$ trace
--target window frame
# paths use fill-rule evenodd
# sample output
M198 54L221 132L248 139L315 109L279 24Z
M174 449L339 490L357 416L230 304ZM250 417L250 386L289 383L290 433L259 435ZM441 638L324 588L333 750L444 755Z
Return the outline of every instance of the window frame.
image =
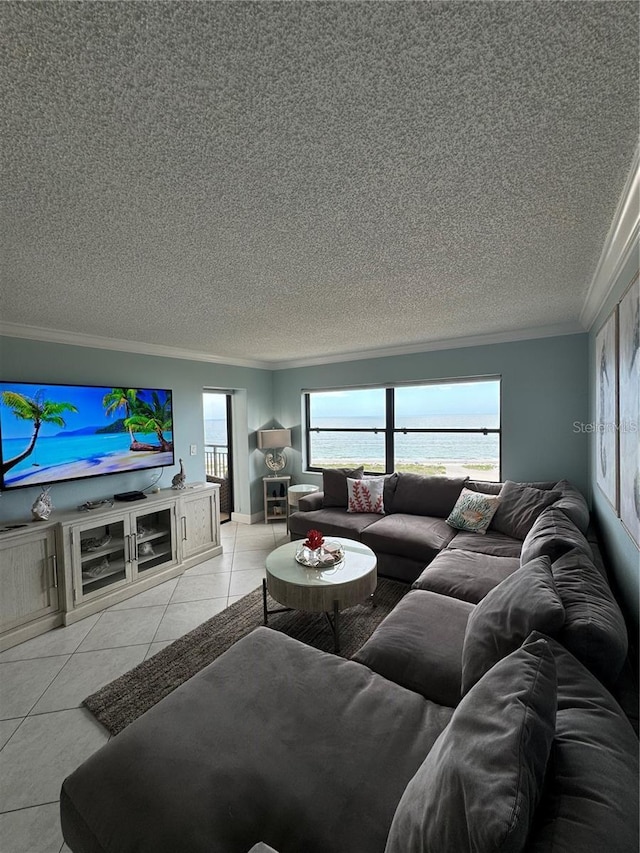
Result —
M366 474L376 475L391 474L395 469L395 434L471 434L498 434L498 481L502 481L502 375L497 375L453 378L391 384L307 389L303 389L305 470L311 473L321 473L324 468L311 463L311 433L366 433L377 434L384 433L384 471L365 471ZM422 387L432 385L449 385L471 383L475 382L498 382L499 402L499 427L465 428L416 428L395 426L395 388ZM311 395L338 390L342 391L381 389L385 391L385 427L311 427Z

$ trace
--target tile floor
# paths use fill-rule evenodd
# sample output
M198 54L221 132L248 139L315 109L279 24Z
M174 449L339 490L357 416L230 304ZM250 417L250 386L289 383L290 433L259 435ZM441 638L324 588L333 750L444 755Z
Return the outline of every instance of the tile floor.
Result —
M70 853L63 841L59 823L58 800L62 779L110 738L107 732L80 703L87 695L125 672L261 584L266 554L288 539L284 523L245 525L230 522L221 527L223 554L186 571L182 575L68 627L59 628L0 653L0 853Z

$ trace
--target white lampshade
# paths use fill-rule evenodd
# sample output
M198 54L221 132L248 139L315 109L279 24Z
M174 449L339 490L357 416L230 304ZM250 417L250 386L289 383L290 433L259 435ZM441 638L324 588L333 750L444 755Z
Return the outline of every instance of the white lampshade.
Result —
M264 449L291 447L291 429L268 429L268 430L258 430L258 449Z

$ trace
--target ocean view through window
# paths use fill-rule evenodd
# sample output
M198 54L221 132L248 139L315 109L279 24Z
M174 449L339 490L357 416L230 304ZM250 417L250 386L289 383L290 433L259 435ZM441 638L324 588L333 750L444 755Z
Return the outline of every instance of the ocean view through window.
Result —
M374 474L401 471L452 476L468 476L474 479L500 481L501 464L500 377L454 380L387 387L309 391L304 393L307 470L364 465L366 472Z

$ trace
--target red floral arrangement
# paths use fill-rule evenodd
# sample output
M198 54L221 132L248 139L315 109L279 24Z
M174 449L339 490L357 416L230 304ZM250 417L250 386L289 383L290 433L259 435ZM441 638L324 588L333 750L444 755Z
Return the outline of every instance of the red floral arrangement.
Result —
M319 548L323 545L324 541L323 535L320 531L315 529L308 530L308 537L306 541L304 541L303 545L311 550L315 550Z

